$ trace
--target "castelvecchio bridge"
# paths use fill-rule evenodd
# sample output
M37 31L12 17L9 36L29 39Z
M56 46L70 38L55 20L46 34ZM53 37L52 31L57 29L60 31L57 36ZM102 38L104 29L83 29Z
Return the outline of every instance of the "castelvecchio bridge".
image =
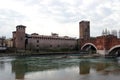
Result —
M105 35L94 37L90 37L90 22L88 21L81 21L79 24L80 32L79 30L80 34L80 46L81 50L91 51L91 50L102 55L107 55L116 56L120 56L120 38L116 38L118 37L111 34Z

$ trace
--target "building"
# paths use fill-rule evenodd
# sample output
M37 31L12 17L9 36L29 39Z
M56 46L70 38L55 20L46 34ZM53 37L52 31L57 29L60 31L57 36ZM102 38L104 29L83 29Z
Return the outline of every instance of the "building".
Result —
M118 38L120 38L120 29L118 33Z
M88 21L83 21L79 22L79 30L80 28L79 33L79 38L81 39L85 39L86 40L90 38L90 22Z
M117 30L112 30L111 33L112 35L117 36Z
M8 48L12 48L13 46L13 41L10 37L10 39L6 39L6 45Z
M17 25L19 26L16 26L16 31L13 32L13 47L17 48L18 49L27 49L32 50L30 49L37 50L51 50L55 49L53 50L69 49L75 49L77 44L77 40L76 38L72 38L67 36L59 36L58 34L54 33L53 33L50 35L40 35L36 33L30 34L26 34L25 32L26 26L21 25Z
M7 48L6 42L6 38L4 37L0 37L0 52L3 51L5 51Z
M21 25L17 25L19 26L16 26L16 31L13 32L13 47L17 48L18 49L25 49L25 41L26 37L25 34L26 36L25 30L26 26Z
M6 38L4 37L0 37L0 45L1 47L5 47L6 45L6 40L5 42Z

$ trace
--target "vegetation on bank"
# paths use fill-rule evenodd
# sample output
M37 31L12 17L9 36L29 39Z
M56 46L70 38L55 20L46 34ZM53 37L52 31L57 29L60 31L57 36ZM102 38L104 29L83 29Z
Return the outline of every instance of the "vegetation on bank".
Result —
M8 49L4 51L0 51L0 56L8 56L6 55L10 56L14 56L25 55L40 55L38 54L42 55L46 54L45 55L49 54L47 55L51 54L49 55L54 55L59 54L57 55L62 54L72 53L76 53L79 51L75 49L66 49L68 48L60 49L41 49L37 50L39 49L25 50L19 50L15 48L8 48Z

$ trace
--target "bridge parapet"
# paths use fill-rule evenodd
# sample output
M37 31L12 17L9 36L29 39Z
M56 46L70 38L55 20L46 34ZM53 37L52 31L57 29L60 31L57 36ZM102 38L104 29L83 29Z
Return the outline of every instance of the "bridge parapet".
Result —
M96 43L96 38L91 38L87 40L81 39L80 40L80 47L84 46L86 43L91 43L95 45Z
M99 36L95 38L91 38L87 40L84 40L84 39L80 39L80 45L81 45L81 47L84 47L84 45L90 43L96 46L95 47L97 49L97 51L99 54L106 55L106 54L109 54L109 50L115 46L117 45L120 45L120 39L118 39L116 36L113 35L103 35L103 36ZM92 45L91 45L92 46ZM93 47L94 47L94 46Z

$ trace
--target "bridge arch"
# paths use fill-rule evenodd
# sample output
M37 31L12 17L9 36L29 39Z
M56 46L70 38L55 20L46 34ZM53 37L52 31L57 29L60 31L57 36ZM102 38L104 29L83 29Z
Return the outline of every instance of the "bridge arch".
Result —
M87 50L85 51L94 50L92 51L97 52L97 50L96 46L92 43L88 43L84 44L81 48L81 50Z
M113 46L108 52L108 55L115 56L120 56L120 45L115 45L117 46Z

